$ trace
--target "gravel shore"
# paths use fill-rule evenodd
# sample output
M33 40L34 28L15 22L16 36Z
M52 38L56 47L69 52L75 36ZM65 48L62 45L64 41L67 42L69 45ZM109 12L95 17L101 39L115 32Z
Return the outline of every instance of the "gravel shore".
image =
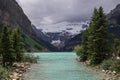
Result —
M24 76L23 75L31 69L31 63L25 62L23 63L14 63L13 67L15 68L13 71L13 73L12 71L8 78L8 80L25 80L23 78Z

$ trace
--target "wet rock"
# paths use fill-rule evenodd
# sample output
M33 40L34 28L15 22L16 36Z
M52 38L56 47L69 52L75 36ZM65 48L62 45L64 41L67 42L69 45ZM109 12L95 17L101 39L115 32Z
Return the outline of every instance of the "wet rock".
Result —
M102 70L102 72L105 72L105 70Z
M116 75L117 74L116 71L113 71L113 75Z

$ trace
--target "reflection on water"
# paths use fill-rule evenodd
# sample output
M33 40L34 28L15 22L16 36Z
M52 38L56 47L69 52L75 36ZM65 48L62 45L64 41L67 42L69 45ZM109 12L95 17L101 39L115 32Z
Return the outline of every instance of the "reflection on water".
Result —
M97 78L97 74L95 73L90 72L88 69L79 62L78 62L75 60L77 56L76 55L75 53L67 53L61 52L63 53L35 53L35 56L39 56L40 58L39 63L32 66L32 70L28 73L27 72L25 80L101 80Z

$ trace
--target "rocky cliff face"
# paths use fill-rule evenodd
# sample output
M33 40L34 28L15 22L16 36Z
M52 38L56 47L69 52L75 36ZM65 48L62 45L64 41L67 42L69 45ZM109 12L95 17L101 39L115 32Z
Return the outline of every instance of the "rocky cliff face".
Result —
M24 32L28 34L32 34L33 36L33 30L32 29L30 20L28 18L24 13L22 9L15 0L0 0L0 24L6 24L12 27L16 27L19 26L22 30Z
M41 34L40 35L42 34L40 33L38 34L36 30L37 30L36 28L31 25L31 22L28 18L24 13L22 9L18 4L16 1L17 0L0 0L0 25L6 24L8 25L12 28L18 27L22 30L23 34L27 35L33 39L37 41L39 42L37 43L42 43L42 45L43 45L49 49L50 50L54 50L55 47L43 40L42 37L46 35L39 36L37 35Z
M118 4L115 9L111 10L111 11L107 16L109 21L111 25L120 25L120 4Z
M109 19L109 23L108 26L109 24L109 29L110 33L111 33L116 37L120 38L120 4L118 4L115 9L111 10L111 12L107 15L108 21Z

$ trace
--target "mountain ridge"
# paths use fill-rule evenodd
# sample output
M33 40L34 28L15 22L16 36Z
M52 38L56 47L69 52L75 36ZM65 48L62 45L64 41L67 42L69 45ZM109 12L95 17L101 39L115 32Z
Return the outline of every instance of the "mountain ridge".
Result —
M110 33L111 32L113 36L120 39L120 4L118 4L113 10L112 9L110 13L109 13L107 17L108 17L109 23L108 25L110 26L109 29Z
M28 17L27 17L22 9L16 1L17 0L0 0L0 24L1 26L5 24L9 26L11 27L9 28L14 28L19 27L21 30L23 35L28 35L31 39L35 40L38 44L42 45L47 48L47 49L51 51L57 48L54 47L54 46L47 42L42 39L42 36L38 36L38 35L35 30L36 30L35 27L32 26L31 22Z
M120 40L120 4L119 4L112 10L111 11L111 12L107 14L108 24L109 27L108 28L109 33L113 36L115 37L113 38L119 38ZM79 34L74 37L68 40L70 41L66 42L66 44L63 48L62 50L65 51L72 51L73 50L75 46L80 45L82 40L82 34L81 33Z

